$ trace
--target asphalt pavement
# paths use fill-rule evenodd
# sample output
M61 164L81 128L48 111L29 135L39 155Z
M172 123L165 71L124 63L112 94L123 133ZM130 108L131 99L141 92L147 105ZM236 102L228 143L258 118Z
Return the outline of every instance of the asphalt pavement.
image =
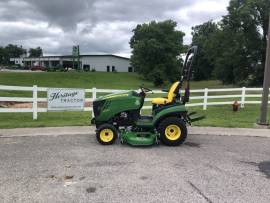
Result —
M48 135L52 136L67 135L72 135L76 134L77 135L94 134L96 128L93 126L66 126L64 127L50 127L28 128L22 128L4 129L0 129L0 137L16 137ZM235 128L213 127L202 127L194 126L192 127L188 126L188 133L191 135L209 135L232 136L241 136L262 137L266 137L270 138L270 129L242 128Z
M118 143L110 146L103 146L97 143L94 134L48 136L0 137L0 202L128 202L254 202L270 202L270 139L261 137L224 136L206 135L190 135L184 145L177 147L169 147L161 145L149 147L132 147Z

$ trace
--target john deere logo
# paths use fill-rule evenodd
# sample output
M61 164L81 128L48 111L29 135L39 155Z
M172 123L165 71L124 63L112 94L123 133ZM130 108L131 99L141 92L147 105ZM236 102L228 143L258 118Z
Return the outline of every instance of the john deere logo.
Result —
M140 105L140 101L138 100L136 100L135 103L135 105Z

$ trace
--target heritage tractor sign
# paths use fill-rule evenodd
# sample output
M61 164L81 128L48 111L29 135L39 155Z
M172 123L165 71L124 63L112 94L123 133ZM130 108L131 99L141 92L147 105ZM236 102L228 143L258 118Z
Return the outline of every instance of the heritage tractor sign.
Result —
M48 110L49 111L83 111L84 107L85 99L85 93L84 89L73 89L55 88L49 88L47 92Z

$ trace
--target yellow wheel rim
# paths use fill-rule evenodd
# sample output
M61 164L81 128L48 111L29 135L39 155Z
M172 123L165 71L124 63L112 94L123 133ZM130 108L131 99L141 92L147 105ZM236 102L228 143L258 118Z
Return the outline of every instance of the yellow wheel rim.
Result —
M175 141L173 140L175 140L179 139L181 136L181 128L180 130L179 126L175 125L170 125L166 127L165 131L165 135L167 139Z
M101 141L105 142L109 142L113 140L114 133L113 132L111 129L104 129L100 131L100 137Z

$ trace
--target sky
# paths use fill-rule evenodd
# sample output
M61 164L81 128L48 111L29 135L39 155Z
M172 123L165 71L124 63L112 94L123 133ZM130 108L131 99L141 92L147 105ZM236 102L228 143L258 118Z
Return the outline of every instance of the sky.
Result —
M211 20L217 21L227 13L226 9L230 0L127 0L0 0L0 46L5 46L8 44L14 44L21 45L25 48L35 47L39 46L43 48L44 55L56 55L71 54L72 45L80 44L81 54L101 53L114 54L129 57L131 52L129 45L129 41L132 35L132 30L139 24L149 22L153 20L160 21L171 19L177 22L177 30L185 31L184 43L188 45L191 41L191 27L202 23Z

